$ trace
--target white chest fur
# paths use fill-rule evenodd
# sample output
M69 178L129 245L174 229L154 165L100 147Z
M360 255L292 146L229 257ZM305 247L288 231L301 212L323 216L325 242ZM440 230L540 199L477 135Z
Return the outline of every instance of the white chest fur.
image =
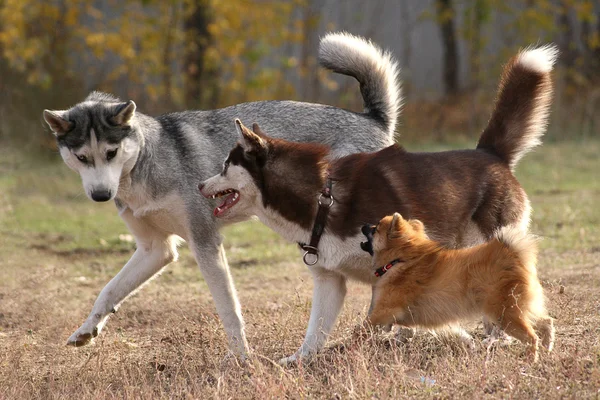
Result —
M319 260L316 266L340 273L349 278L371 284L376 280L372 266L372 260L371 256L360 248L360 243L365 240L364 235L360 234L344 239L330 233L325 229L318 246ZM292 242L310 242L311 232L302 228L298 225L287 220L282 217L276 212L269 208L259 207L260 211L257 214L258 218L266 225L286 239Z
M186 240L187 234L187 217L185 205L180 196L175 192L170 193L157 199L152 199L144 193L138 187L138 190L133 191L126 197L122 199L125 204L133 213L134 217L142 219L164 232L177 235Z

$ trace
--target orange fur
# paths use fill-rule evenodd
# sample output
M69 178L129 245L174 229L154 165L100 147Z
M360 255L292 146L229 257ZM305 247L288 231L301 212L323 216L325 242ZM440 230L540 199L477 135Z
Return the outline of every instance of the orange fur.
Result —
M429 239L423 230L423 224L416 220L404 220L399 213L381 219L373 236L374 266L378 268L396 259L402 260L379 279L375 287L373 307L369 316L370 322L375 325L395 324L433 328L484 315L510 335L529 345L530 354L537 359L538 337L535 330L542 336L542 345L551 350L553 345L554 333L553 321L546 312L543 293L536 271L537 247L535 239L519 230L512 228L504 228L490 241L475 247L460 249L448 249Z

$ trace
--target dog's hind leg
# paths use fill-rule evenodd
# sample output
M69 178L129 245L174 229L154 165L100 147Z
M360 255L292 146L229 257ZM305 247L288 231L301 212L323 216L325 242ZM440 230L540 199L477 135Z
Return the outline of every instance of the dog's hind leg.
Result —
M335 322L343 304L346 293L346 279L342 275L332 272L320 267L311 267L314 283L313 298L309 323L304 342L294 355L281 359L279 364L286 365L297 361L319 351L323 346Z
M221 237L216 228L209 230L200 231L199 227L206 225L195 220L195 230L192 234L193 238L189 241L189 245L210 291L218 313L228 337L230 348L233 353L243 359L247 356L249 349L244 330L244 323L241 311L241 307L237 296L223 247L221 243Z
M528 352L534 362L537 361L538 355L538 344L539 340L533 328L519 308L511 308L506 310L500 322L502 329L508 334L528 345Z
M536 331L538 331L541 337L542 344L550 353L553 349L555 336L555 332L553 320L551 317L542 317L536 321L534 327Z
M136 239L137 248L131 258L120 271L104 288L99 295L90 314L84 323L68 340L67 344L75 346L82 346L89 343L93 338L97 336L105 324L110 314L114 312L125 299L156 274L165 266L177 258L177 237L158 230L142 219L135 218L130 210L126 208L119 213Z

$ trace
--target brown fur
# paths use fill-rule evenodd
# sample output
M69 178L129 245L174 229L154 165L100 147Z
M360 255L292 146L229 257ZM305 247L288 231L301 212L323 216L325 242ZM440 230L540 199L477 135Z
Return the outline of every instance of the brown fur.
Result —
M539 138L543 133L545 127L543 122L547 115L553 92L551 75L542 73L532 73L524 66L518 63L518 57L513 57L504 69L499 86L498 95L495 108L487 127L481 135L477 148L487 150L499 156L513 170L521 157L532 148L540 144ZM511 118L505 118L508 114Z
M431 153L411 153L396 145L374 153L358 153L327 163L328 148L319 144L290 142L265 136L255 123L254 132L242 126L245 137L245 154L241 144L231 152L229 160L232 164L241 165L249 171L261 193L264 206L273 208L286 219L308 229L312 226L317 210L316 198L324 186L327 173L334 180L332 192L336 201L327 223L327 230L340 237L351 237L359 233L360 227L366 223L374 223L384 216L398 211L412 218L422 219L430 236L448 246L457 247L471 244L466 236L474 224L484 238L490 238L495 230L502 226L519 223L525 211L527 196L507 165L496 156L482 150L462 150ZM260 136L262 145L257 146L254 136Z
M544 298L535 267L537 252L536 240L517 230L506 229L489 242L468 249L448 249L428 238L420 221L405 220L399 213L381 219L371 240L374 252L374 270L396 259L402 260L379 279L375 286L373 307L368 318L371 323L377 325L397 324L430 328L437 328L469 318L484 315L510 335L529 345L529 352L537 358L538 337L535 330L541 334L543 345L551 351L554 337L553 320L548 316L544 306Z

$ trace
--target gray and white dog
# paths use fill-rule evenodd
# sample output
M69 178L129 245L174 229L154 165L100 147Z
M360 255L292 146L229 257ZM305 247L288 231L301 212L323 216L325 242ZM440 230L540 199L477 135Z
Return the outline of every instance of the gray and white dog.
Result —
M93 92L82 102L67 110L57 111L45 110L43 116L56 137L61 156L67 165L80 174L86 194L90 199L100 202L114 200L120 215L135 238L137 247L132 257L100 293L86 321L68 340L68 344L76 346L85 345L98 335L110 316L129 295L178 257L177 246L180 238L187 241L207 283L224 326L233 352L242 357L248 352L243 319L218 230L225 224L246 219L251 215L238 216L235 220L217 219L213 216L214 201L203 198L198 192L198 183L221 171L223 161L238 139L234 124L234 118L257 122L267 131L287 140L329 144L335 157L358 152L375 151L392 144L401 98L397 64L391 55L364 39L344 33L330 33L320 41L319 60L321 65L335 72L351 76L359 81L365 109L361 114L325 105L287 101L270 101L247 103L210 111L190 111L167 114L155 118L137 112L134 101L124 102L108 94Z

